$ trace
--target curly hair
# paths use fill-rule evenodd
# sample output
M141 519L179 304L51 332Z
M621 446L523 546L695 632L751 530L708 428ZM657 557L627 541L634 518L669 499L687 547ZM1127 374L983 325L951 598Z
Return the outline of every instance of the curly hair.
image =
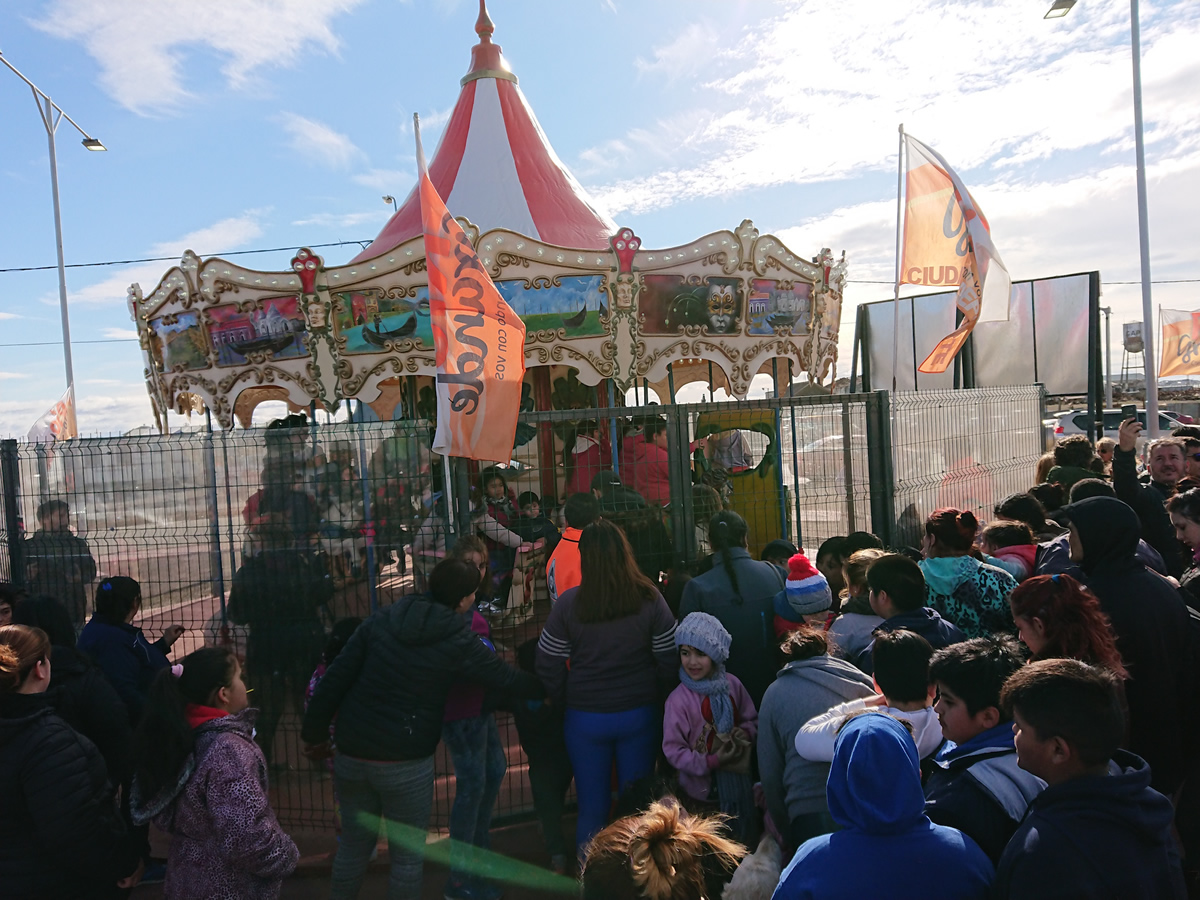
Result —
M1093 593L1068 574L1034 576L1021 583L1010 595L1009 602L1013 616L1041 620L1045 631L1046 645L1033 659L1070 658L1105 667L1121 678L1128 678L1110 622Z
M1056 445L1053 452L1056 465L1086 468L1094 456L1093 445L1086 435L1071 435L1060 440Z
M668 900L688 900L712 895L714 877L722 884L747 852L745 847L724 837L724 816L691 816L671 799L652 803L645 813L617 820L597 834L586 848L582 876L584 898Z

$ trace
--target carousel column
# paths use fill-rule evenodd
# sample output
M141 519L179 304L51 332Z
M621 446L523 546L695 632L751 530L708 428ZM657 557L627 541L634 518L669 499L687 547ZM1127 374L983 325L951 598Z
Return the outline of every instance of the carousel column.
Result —
M556 506L559 499L557 456L555 452L553 428L550 421L543 421L538 424L538 446L540 489L543 506L550 505L552 497ZM538 366L530 370L533 386L535 409L539 411L551 411L552 401L549 366Z

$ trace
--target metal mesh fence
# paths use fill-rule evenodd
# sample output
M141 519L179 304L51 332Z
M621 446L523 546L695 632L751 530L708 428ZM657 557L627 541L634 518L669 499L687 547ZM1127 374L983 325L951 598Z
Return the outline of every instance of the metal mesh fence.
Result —
M245 655L252 699L276 725L264 740L272 765L272 801L285 828L331 828L334 823L332 784L328 770L302 756L299 732L305 686L335 621L363 616L425 586L425 577L462 531L487 539L492 572L490 620L497 652L515 665L517 647L536 638L550 608L544 564L563 521L562 504L570 494L617 477L622 486L599 484L602 512L624 528L640 565L676 601L684 573L695 573L708 555L707 519L722 505L747 518L753 555L774 538L787 538L813 555L823 539L855 530L874 530L891 543L914 542L914 524L938 505L967 506L986 518L994 498L1027 487L1041 446L1040 390L1013 388L895 395L895 432L890 429L886 393L710 404L581 409L522 413L512 460L497 470L459 460L451 468L429 452L430 430L423 421L377 422L79 440L48 446L4 442L0 449L5 496L0 576L12 580L23 573L33 589L80 597L80 624L98 578L121 574L138 579L145 601L136 622L152 641L173 623L188 629L171 651L175 659L204 644L229 643ZM496 807L497 822L532 811L527 765L511 715L496 713L509 766ZM266 598L267 620L245 612L247 573L284 542L290 555L287 580ZM453 767L443 745L437 752L433 829L446 831L454 790ZM29 534L65 526L87 543L48 555L22 539L21 522ZM280 622L293 624L304 638L254 658L255 628L263 635ZM70 515L58 524L40 508L47 500L66 500Z

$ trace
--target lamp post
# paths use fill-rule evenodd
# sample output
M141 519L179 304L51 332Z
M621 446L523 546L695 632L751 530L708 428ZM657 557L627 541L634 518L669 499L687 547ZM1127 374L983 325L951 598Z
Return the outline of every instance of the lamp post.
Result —
M1111 307L1104 307L1099 310L1105 317L1105 349L1106 355L1105 376L1105 409L1113 409L1113 384L1111 350Z
M1148 228L1148 219L1142 105L1140 30L1138 0L1130 0L1130 18L1133 82L1137 196L1138 204L1139 238L1143 321L1145 400L1147 431L1149 438L1157 437L1159 430L1157 373L1154 351L1154 330L1155 320L1152 296ZM1056 18L1067 15L1077 0L1056 0L1044 18Z
M393 206L394 212L398 212L398 206L397 202L393 196L389 195L385 195L381 198L385 203L389 203Z
M65 370L68 389L70 393L70 432L77 435L77 424L75 411L74 382L62 231L59 187L58 180L55 136L59 125L64 118L83 136L82 145L90 151L103 151L107 149L100 141L87 133L41 90L15 67L0 52L0 61L30 87L48 136L49 157L56 243L61 325Z

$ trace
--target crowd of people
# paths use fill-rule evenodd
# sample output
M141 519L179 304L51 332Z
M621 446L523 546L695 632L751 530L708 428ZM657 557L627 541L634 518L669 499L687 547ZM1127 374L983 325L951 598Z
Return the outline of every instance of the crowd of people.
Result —
M1033 489L998 502L984 527L972 510L938 509L924 520L920 547L890 547L866 531L828 539L810 557L782 538L765 542L710 484L694 485L696 560L680 567L663 493L631 488L586 439L578 456L596 463L556 512L531 492L514 494L501 468L479 474L471 533L449 541L437 495L407 539L432 551L418 589L366 617L327 622L331 572L312 569L310 509L291 478L273 478L248 509L253 534L228 596L228 616L250 628L245 660L227 646L205 646L171 663L181 625L148 638L137 625L144 600L137 580L115 575L96 583L90 619L76 589L97 575L85 542L71 534L67 504L53 500L38 512L47 551L34 560L27 589L0 589L0 890L7 897L120 897L146 876L151 825L170 837L163 890L168 898L277 897L300 854L272 811L268 787L277 726L288 704L303 715L304 753L331 771L339 833L329 895L357 897L381 833L389 843L389 898L420 896L439 744L445 744L456 775L446 900L497 900L506 890L487 853L494 807L508 763L497 715L512 715L523 751L548 863L557 873L578 873L585 898L995 897L1183 898L1196 889L1200 857L1200 487L1200 430L1149 443L1139 476L1137 422L1124 423L1111 449L1069 437L1040 466ZM518 554L541 552L551 604L542 628L507 660L490 632L511 588ZM648 422L630 457L655 461L661 430ZM574 836L562 834L570 784L579 805Z

